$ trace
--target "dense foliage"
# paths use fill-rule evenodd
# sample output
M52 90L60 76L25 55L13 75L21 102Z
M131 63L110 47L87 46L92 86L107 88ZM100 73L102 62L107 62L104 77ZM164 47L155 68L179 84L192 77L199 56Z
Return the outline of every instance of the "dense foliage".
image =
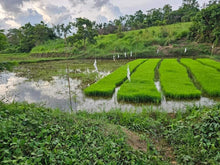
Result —
M5 49L5 48L7 44L7 38L3 32L4 32L4 30L0 30L0 51L4 49Z
M118 110L108 112L91 114L83 112L79 113L79 116L84 116L95 119L101 119L110 123L124 126L134 131L138 132L147 133L149 140L157 139L156 144L159 145L162 145L157 143L162 139L166 140L170 145L169 150L173 148L177 164L219 164L220 160L220 105L218 104L213 107L189 107L185 110L181 110L174 114L169 114L165 112L153 111L148 110L150 109L143 109L142 113L132 112L122 112ZM167 152L163 150L162 152Z
M192 39L196 39L197 41L204 42L208 42L213 43L217 46L220 42L220 3L218 2L215 3L211 4L206 8L202 9L196 16L194 19L194 22L192 27L191 28L191 35Z
M156 152L149 152L148 154L138 151L134 151L126 142L126 137L119 127L107 124L103 121L99 120L92 120L86 117L82 117L62 112L35 106L35 105L22 104L14 103L16 104L7 105L0 102L0 164L123 164L158 164L160 160L159 156L157 156Z
M47 26L48 25L43 22L39 23L41 24L32 25L29 23L26 24L18 29L9 29L8 33L7 34L8 42L9 46L7 48L4 52L10 53L15 52L15 53L22 52L28 52L34 47L40 44L43 44L45 41L55 39L56 37L56 36L53 30Z

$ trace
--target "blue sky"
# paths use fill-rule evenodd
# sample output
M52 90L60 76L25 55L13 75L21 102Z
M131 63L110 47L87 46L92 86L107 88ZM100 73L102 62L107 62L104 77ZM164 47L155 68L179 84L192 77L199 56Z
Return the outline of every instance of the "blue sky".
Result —
M146 11L153 8L162 8L166 4L170 4L174 10L181 6L182 2L181 0L119 0L61 0L63 1L57 0L0 0L0 29L18 28L28 22L35 24L43 21L51 25L56 24L66 23L70 21L74 21L78 17L85 17L98 22L102 22L112 20L122 15L129 14L133 14L135 11L140 10ZM198 0L201 7L204 3L208 3L208 0Z

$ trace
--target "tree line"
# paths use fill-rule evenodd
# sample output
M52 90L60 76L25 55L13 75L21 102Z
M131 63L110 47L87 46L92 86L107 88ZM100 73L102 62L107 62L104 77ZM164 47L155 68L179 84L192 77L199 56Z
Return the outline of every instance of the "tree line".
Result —
M140 10L136 12L132 15L126 15L114 20L107 23L97 23L88 19L84 18L77 18L75 22L69 22L67 25L63 24L53 25L53 27L50 27L42 21L38 24L32 25L29 23L26 24L17 29L9 29L6 33L4 30L0 30L0 51L8 53L30 52L32 48L49 40L53 40L59 38L64 38L65 45L69 44L73 45L76 44L81 45L81 47L85 49L87 43L94 44L96 43L95 36L100 35L106 35L112 33L116 33L123 36L123 32L133 30L141 29L153 26L166 25L181 22L193 22L193 26L190 28L190 32L189 37L190 39L202 42L210 42L216 45L220 42L220 0L210 0L209 3L200 10L199 5L197 0L183 0L182 5L176 10L172 10L172 6L168 4L161 8L148 10L146 13Z

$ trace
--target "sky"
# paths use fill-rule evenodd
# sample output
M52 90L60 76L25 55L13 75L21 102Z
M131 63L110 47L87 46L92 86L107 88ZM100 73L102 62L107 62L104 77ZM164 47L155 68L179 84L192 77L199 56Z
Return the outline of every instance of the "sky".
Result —
M139 10L145 11L144 12L153 8L162 8L166 4L170 4L174 10L178 9L182 4L182 0L0 0L0 29L18 28L23 25L29 22L34 25L43 21L49 25L53 25L71 22L74 22L75 19L79 17L84 17L99 23L103 22L107 22L114 19L118 18L123 15L129 14L133 14ZM209 0L198 0L201 7L204 3L208 3Z

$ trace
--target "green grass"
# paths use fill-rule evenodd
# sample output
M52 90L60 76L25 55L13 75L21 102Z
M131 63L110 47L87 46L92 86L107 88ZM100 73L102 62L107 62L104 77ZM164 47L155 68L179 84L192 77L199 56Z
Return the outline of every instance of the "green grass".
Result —
M154 83L155 71L156 66L157 66L160 59L150 59L148 60L140 66L137 69L131 76L131 80L129 83L128 79L124 84L122 84L118 92L117 97L119 101L134 102L154 102L159 103L161 100L161 94L158 92Z
M108 97L113 95L115 88L123 83L127 78L127 65L129 65L131 73L135 70L137 66L138 66L146 60L143 59L139 59L130 62L126 65L124 65L119 68L109 75L105 77L97 82L88 87L84 90L85 94L89 96L108 96Z
M197 61L196 60L188 59L183 58L182 60L181 58L181 63L183 63L190 71L199 87L201 88L202 92L210 96L214 96L215 97L220 96L220 72L218 71L214 68L204 65Z
M194 85L193 83L188 76L186 68L180 64L178 62L176 59L164 59L161 64L159 70L161 87L165 96L169 98L180 99L200 98L201 93Z
M201 59L197 59L197 61L198 61L205 65L213 67L220 71L220 63L214 60L207 58L203 58Z

